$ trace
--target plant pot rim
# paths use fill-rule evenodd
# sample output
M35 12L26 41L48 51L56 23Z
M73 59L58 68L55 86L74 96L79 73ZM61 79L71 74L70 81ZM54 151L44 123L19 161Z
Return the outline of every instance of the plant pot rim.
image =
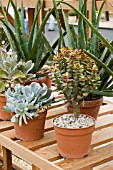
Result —
M0 96L2 97L5 97L5 94L1 94L0 92Z
M103 103L103 96L97 99L85 101L85 100L80 103L80 107L84 107L88 105L90 108L90 103L94 102L93 103L94 107L95 106L99 105ZM92 107L92 106L91 105L91 107Z
M103 103L103 96L97 99L91 100L85 100L80 103L80 107L84 107L88 105L90 108L90 103L92 103L93 101L94 105L95 106L99 104L97 103ZM67 101L65 101L65 105L68 105L69 103L69 105L71 104ZM76 102L75 101L75 103L76 103ZM66 107L67 107L68 106L66 106ZM92 106L91 105L91 107L92 107Z
M53 123L55 119L63 115L58 115L60 116L56 116L53 120L52 122L54 127L56 127L62 129L75 130L75 129L78 130L86 129L90 127L93 127L94 126L96 122L95 118L94 118L91 116L87 115L88 118L89 117L93 119L93 124L89 126L81 128L72 128L60 127L56 125ZM79 114L81 115L85 115L86 116L85 114ZM64 116L66 114L65 112ZM72 112L72 114L73 114L73 113Z

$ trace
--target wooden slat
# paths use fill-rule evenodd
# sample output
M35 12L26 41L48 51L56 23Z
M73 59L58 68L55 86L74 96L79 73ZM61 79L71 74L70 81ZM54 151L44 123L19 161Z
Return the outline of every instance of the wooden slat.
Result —
M13 123L10 121L0 121L0 132L12 129L14 128Z
M35 150L40 148L54 144L56 141L55 135L54 131L50 131L50 132L45 133L44 138L41 139L36 141L31 141L33 142L28 141L24 142L25 141L19 141L18 143L22 145L23 146L24 146L29 149L31 150Z
M101 106L100 108L99 115L97 116L101 116L109 113L113 113L113 104L109 103L109 104Z
M102 131L98 131L93 134L92 139L91 147L93 148L94 147L102 145L100 144L105 144L105 143L113 141L113 132L112 134L113 130L113 127L109 127L111 128L107 128ZM42 150L38 150L34 152L45 158L52 161L61 158L59 155L57 148L57 145L53 145L55 146L51 146Z
M81 159L69 159L62 161L58 163L57 164L57 165L66 170L75 170L75 166L76 168L76 170L87 170L89 168L93 168L91 167L97 166L108 161L112 160L113 158L113 144L108 144L110 145L107 145L98 149L94 150L94 153L93 150L91 154L89 154L91 155Z
M29 150L15 142L14 142L6 137L7 136L4 136L0 134L0 141L1 145L7 148L9 148L9 151L10 149L13 153L17 153L16 154L21 156L21 157L25 156L23 157L30 162L32 162L32 164L45 170L51 170L49 169L56 170L63 170L63 169L50 162L45 159L40 157L40 156L37 155L33 152Z
M108 127L113 125L113 114L109 114L102 116L98 117L95 127L95 130L100 130L100 129Z
M69 162L67 160L64 160L63 162L61 156L59 154L57 149L57 145L56 145L56 137L55 137L55 133L54 134L53 125L52 125L52 118L57 115L63 114L63 112L67 112L67 109L63 105L61 105L60 106L56 104L57 105L52 108L49 111L45 126L44 138L41 139L37 141L32 141L31 143L30 141L26 142L16 139L15 132L14 129L8 130L7 128L3 128L5 130L1 133L5 143L2 143L3 141L1 142L2 138L0 138L0 142L2 144L5 146L5 145L8 147L13 151L13 153L18 155L29 162L32 162L33 163L33 167L35 169L37 165L37 167L40 167L41 169L42 165L41 164L44 161L44 167L48 166L48 163L50 163L51 168L53 170L52 165L54 167L54 163L51 164L51 162L50 161L59 161L58 165L62 167L66 170L66 168L69 169L70 167L73 167L74 170L80 169L79 170L91 170L93 166L96 166L102 163L102 164L110 160L112 160L112 155L111 152L109 153L107 158L105 157L103 158L104 161L100 160L97 162L97 159L95 159L95 153L98 153L99 152L99 154L102 153L102 150L103 150L103 152L106 151L104 150L106 148L101 146L101 145L106 144L106 146L110 146L108 145L108 142L110 142L113 141L113 114L111 114L113 112L113 105L111 103L108 102L108 103L104 102L105 103L105 105L101 106L100 115L97 120L97 119L96 128L92 138L92 147L93 149L89 156L85 158L83 158L87 162L91 159L91 164L88 163L85 163L84 169L82 166L80 167L77 165L77 169L75 169L76 166L75 165L76 164L76 159L74 159L74 162L75 164L72 163L69 159ZM25 153L28 153L29 151L28 149L32 150L30 152L30 155L29 157L32 157L31 161L30 160L25 154ZM21 155L21 150L23 146L25 150L26 150L25 153ZM40 160L41 159L42 162L39 161L39 164L36 163L35 161L38 159L36 157L38 156L38 158ZM37 159L32 162L33 155L31 156L31 153L36 155L33 156ZM95 147L100 147L99 149L96 149ZM64 166L69 163L69 165L68 166ZM56 169L59 167L55 166ZM45 160L49 160L49 162L48 161L47 162ZM81 165L83 165L83 163L80 163ZM11 148L9 146L11 144ZM13 144L14 144L14 148L13 148ZM6 125L4 124L3 127ZM15 144L18 144L18 145L15 145ZM81 162L82 162L82 159L81 159ZM47 170L49 170L50 167ZM9 127L11 126L9 125ZM109 147L107 149L109 149ZM100 150L102 148L102 150ZM43 158L44 160L42 160ZM52 114L52 117L51 114ZM2 125L1 128L2 128ZM16 165L19 166L19 165ZM93 161L92 160L93 159Z
M113 164L109 165L107 165L100 168L97 170L113 170Z

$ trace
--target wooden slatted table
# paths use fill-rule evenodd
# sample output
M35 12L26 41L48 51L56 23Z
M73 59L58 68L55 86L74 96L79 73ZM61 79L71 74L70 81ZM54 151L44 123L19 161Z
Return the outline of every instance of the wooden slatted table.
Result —
M4 121L0 122L0 143L3 147L4 170L12 170L12 160L11 155L12 153L29 162L32 166L32 170L87 170L92 170L93 168L103 164L112 160L113 160L113 108L113 104L108 102L104 102L100 109L99 115L97 121L95 131L93 134L92 141L92 150L90 154L88 156L81 159L65 159L63 158L59 155L57 150L56 139L52 124L52 120L54 116L63 114L68 112L64 106L63 102L58 102L60 103L55 104L49 109L45 126L45 131L44 136L45 137L40 140L30 142L19 141L21 140L16 139L15 134L12 123L9 121L4 122ZM101 167L100 170L108 170L106 169L112 170L113 168L113 164L111 165L106 165ZM22 169L21 165L17 164L17 169Z

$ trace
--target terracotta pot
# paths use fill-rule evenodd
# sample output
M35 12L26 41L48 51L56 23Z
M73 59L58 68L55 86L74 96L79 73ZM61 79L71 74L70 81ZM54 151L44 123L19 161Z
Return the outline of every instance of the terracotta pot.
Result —
M51 80L49 77L46 77L46 82L45 83L49 89L50 87L51 89L51 83L52 85Z
M24 85L29 85L33 82L36 82L40 84L41 86L43 82L44 83L46 84L46 77L40 77L42 78L38 79L27 80Z
M97 119L100 108L101 104L102 106L103 101L103 97L101 98L96 100L88 101L81 102L80 107L80 114L86 114L95 118L96 119ZM67 108L68 112L73 113L73 107L69 105Z
M39 79L35 79L27 81L26 81L24 85L29 85L33 82L36 82L40 84L41 86L43 82L44 83L46 84L48 88L51 88L51 80L47 77L43 77Z
M59 154L63 157L68 158L81 158L87 155L88 155L91 150L90 146L91 144L92 133L93 133L95 125L95 121L94 119L94 123L93 125L86 128L76 129L77 128L71 129L65 128L61 128L54 125L55 135L56 133L57 145Z
M39 116L37 118L31 119L28 120L28 124L26 124L23 122L22 121L22 126L19 126L18 122L15 122L14 125L16 136L18 138L24 141L29 141L38 140L42 138L43 138L44 132L44 128L45 122L47 111L43 111L45 112L39 113Z
M49 89L50 87L51 89L51 85L52 83L50 77L51 74L49 70L44 73L46 77L46 81L45 83Z
M3 106L7 105L6 104L6 97L4 95L0 95L0 119L7 121L5 120L11 120L11 116L12 117L10 112L4 112L3 110Z

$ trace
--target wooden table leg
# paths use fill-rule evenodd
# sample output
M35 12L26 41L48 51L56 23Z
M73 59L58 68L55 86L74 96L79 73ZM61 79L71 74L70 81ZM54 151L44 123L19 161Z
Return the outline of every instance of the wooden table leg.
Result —
M3 158L4 170L12 170L12 155L11 151L4 147L2 147L3 149Z
M32 170L40 170L40 168L39 168L34 165L32 165Z

